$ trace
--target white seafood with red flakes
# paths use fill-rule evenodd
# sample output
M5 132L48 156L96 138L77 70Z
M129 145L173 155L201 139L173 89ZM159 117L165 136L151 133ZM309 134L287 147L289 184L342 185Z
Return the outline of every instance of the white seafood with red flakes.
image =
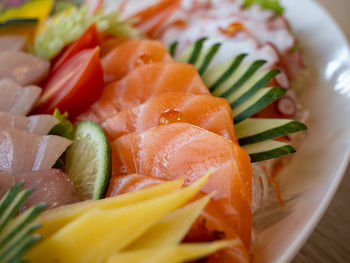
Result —
M59 136L41 136L31 133L19 130L11 129L5 129L0 132L0 170L3 170L15 173L24 172L28 172L34 170L50 169L55 164L57 160L71 143L71 141Z
M207 48L216 43L220 42L222 45L216 57L210 66L214 66L228 58L243 53L248 53L247 61L253 61L262 59L268 61L264 68L280 68L285 75L281 74L275 79L279 85L286 88L290 85L288 79L293 79L295 74L290 74L290 72L295 72L294 66L299 70L302 66L301 61L298 59L292 63L285 64L282 56L291 56L290 54L296 45L296 41L289 29L289 25L282 16L277 16L271 11L262 9L256 5L243 10L239 1L220 0L216 1L182 1L181 7L176 11L158 31L158 38L168 45L172 44L175 40L179 42L177 55L181 54L184 50L200 38L209 36L209 40L205 42L204 47Z
M20 84L13 80L5 78L5 79L0 80L0 111L23 115L27 115L33 107L40 95L42 90L41 88L36 86L32 86L22 87Z

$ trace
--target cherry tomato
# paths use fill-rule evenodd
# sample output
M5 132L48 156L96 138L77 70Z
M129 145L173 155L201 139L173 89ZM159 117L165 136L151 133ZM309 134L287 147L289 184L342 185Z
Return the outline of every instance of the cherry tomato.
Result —
M93 23L79 39L70 45L60 54L58 58L55 58L55 61L51 71L51 73L53 73L61 66L67 61L82 50L94 48L98 46L99 44L99 37L95 23Z
M45 86L44 86L42 95L39 100L34 111L36 113L42 113L51 114L57 106L61 112L68 111L69 115L72 119L84 111L100 97L103 87L103 71L99 56L99 48L83 50L62 65L48 80Z

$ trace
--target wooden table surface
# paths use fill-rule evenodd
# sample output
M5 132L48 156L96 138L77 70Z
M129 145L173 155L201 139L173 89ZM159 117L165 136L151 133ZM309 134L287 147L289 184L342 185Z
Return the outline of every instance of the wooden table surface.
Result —
M349 166L342 183L328 210L315 230L296 257L292 262L295 263L343 263L350 262L350 209L349 205L350 199L350 166ZM317 0L322 4L338 23L346 35L350 43L350 0Z

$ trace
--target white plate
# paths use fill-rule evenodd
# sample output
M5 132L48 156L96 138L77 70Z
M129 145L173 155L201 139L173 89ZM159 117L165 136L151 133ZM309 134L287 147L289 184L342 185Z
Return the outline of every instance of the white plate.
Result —
M287 262L291 261L318 223L327 208L341 181L349 160L350 130L350 51L345 37L334 21L320 5L311 0L282 0L283 4L286 8L286 14L298 38L303 49L309 74L307 79L298 84L298 96L303 106L310 110L309 134L307 140L294 157L290 165L281 176L281 183L284 197L295 198L287 203L283 215L272 216L263 224L271 225L259 234L256 254L254 262Z

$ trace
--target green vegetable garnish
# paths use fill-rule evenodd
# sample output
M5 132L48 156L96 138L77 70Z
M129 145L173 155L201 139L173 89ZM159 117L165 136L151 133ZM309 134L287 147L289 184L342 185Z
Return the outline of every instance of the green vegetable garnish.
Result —
M279 0L245 0L242 6L244 8L250 7L251 5L255 3L259 5L263 8L272 10L278 15L282 14L284 11L284 9L279 2Z
M57 55L61 51L63 47L78 39L87 29L91 24L95 22L99 32L105 32L116 36L123 37L127 36L134 37L138 36L138 31L130 25L135 21L133 20L120 20L120 13L116 11L105 14L105 10L102 8L92 15L88 15L88 7L84 6L79 8L70 8L56 15L44 23L41 27L34 41L33 53L41 57L47 59L51 59Z
M60 122L52 128L50 132L48 133L51 135L56 135L67 138L67 139L72 140L74 139L74 128L73 124L69 121L68 117L69 117L67 112L66 112L63 114L60 113L59 109L56 108L53 114L53 116L59 120Z
M32 233L41 225L33 222L33 221L42 211L46 205L45 203L40 203L27 209L25 212L17 216L16 215L23 204L28 198L32 191L31 189L27 189L20 191L24 184L23 180L22 182L16 184L10 188L0 201L0 263L20 262L24 262L22 255L36 242L40 239L39 235Z

